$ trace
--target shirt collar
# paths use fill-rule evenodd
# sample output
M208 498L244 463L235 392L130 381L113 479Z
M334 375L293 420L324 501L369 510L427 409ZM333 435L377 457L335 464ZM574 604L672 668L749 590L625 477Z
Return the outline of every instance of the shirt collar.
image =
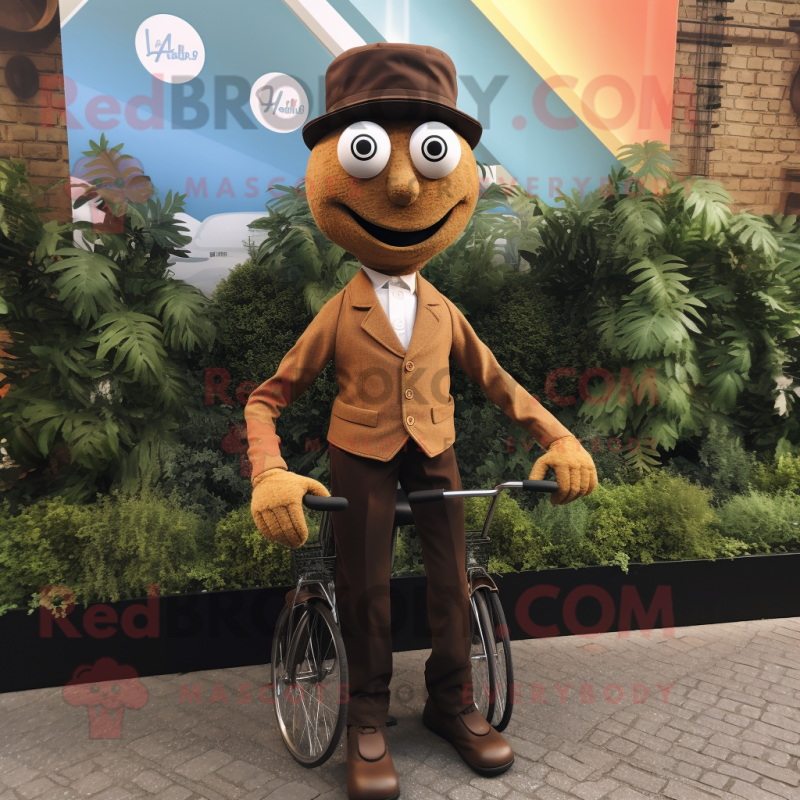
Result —
M366 273L376 291L388 285L391 286L393 278L368 267L361 265L362 270ZM398 287L408 289L412 294L416 291L416 272L410 275L402 276L398 276Z

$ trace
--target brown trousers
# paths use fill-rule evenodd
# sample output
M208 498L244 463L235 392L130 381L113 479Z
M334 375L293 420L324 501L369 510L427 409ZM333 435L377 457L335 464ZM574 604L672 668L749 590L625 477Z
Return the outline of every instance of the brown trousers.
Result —
M384 725L388 714L392 668L391 618L389 593L391 542L398 479L405 492L426 489L461 489L460 478L452 446L436 457L427 457L411 439L388 463L355 455L331 447L331 494L349 499L349 510L333 514L337 557L335 580L340 621L349 668L350 698L346 723L358 725ZM417 534L420 538L428 584L427 596L429 621L432 632L432 651L424 667L427 691L441 711L455 715L470 704L464 702L464 687L471 683L469 601L465 570L465 547L463 501L457 498L412 506Z

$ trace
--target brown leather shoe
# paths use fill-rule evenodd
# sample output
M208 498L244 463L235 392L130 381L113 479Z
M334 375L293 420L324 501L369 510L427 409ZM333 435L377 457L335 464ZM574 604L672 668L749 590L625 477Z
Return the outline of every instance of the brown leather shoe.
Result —
M453 745L466 764L479 774L488 777L498 775L509 769L514 761L513 751L502 735L493 728L481 714L474 704L455 716L440 711L429 696L423 714L423 722L429 729Z
M399 796L399 781L388 748L383 727L350 725L347 729L347 793L350 800L396 800Z

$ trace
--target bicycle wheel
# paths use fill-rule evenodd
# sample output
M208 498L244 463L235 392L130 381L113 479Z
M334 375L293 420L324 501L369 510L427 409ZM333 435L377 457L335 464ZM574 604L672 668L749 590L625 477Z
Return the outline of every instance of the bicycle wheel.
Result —
M496 691L494 712L490 721L497 731L501 731L505 729L510 721L514 705L508 702L508 696L509 686L513 686L514 681L509 632L498 592L489 592L490 597L488 606L493 642L492 648L495 657Z
M479 588L474 591L470 598L471 616L471 652L473 699L480 712L490 723L494 715L496 702L496 665L493 651L494 643L490 616L486 596L489 590Z
M290 610L288 606L281 612L275 632L272 656L272 679L275 695L274 707L282 737L293 758L302 765L309 768L319 766L327 760L336 748L345 724L346 704L342 702L340 691L348 686L348 673L344 644L338 627L329 608L321 602L300 604L294 610L294 629L290 640L289 633Z

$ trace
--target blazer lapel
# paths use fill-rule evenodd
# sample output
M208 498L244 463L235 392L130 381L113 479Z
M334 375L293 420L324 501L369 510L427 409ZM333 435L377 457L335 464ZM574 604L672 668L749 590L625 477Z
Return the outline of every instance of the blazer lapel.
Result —
M412 335L407 352L403 354L412 360L423 350L429 346L438 344L443 309L441 295L418 271L416 278L416 289L418 301L416 317Z
M379 302L371 281L363 270L359 270L350 283L351 304L354 308L369 309L361 323L362 329L388 350L402 358L406 355L401 343L397 336ZM413 333L416 334L416 325Z

